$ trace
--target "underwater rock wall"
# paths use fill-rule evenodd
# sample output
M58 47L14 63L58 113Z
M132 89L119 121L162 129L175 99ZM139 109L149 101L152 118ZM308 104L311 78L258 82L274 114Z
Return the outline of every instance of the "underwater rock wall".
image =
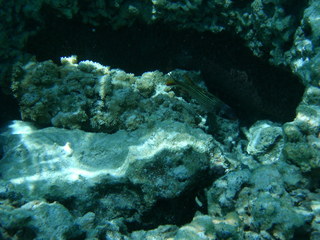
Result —
M320 122L319 2L315 0L305 1L203 1L199 0L181 1L49 1L0 1L2 9L0 25L1 53L2 59L0 81L7 91L11 89L19 104L22 121L15 121L1 131L0 190L0 238L9 239L179 239L281 239L309 239L316 240L320 238L319 212ZM268 60L274 65L287 67L299 77L306 88L294 120L283 125L265 120L258 121L251 126L240 126L237 119L230 120L219 116L210 116L192 96L166 84L170 76L159 71L147 72L139 76L89 61L77 62L76 57L62 58L60 65L49 61L38 62L23 50L26 40L43 28L52 16L64 19L74 19L93 26L110 25L114 28L129 26L138 21L148 24L159 22L168 23L176 29L190 29L215 33L226 31L239 35L255 55ZM191 75L206 96L206 89L197 72L174 70L179 73Z
M199 0L185 1L169 1L165 0L143 1L105 1L101 0L89 2L73 1L43 1L28 2L20 1L14 4L9 1L1 1L2 8L8 10L3 12L1 24L1 39L2 45L0 56L12 63L17 60L22 60L27 56L22 50L27 39L45 26L46 22L54 15L67 20L77 18L82 22L97 26L110 25L114 28L131 25L138 20L148 24L159 22L173 24L176 28L193 29L197 31L209 31L215 33L223 31L231 32L243 38L254 54L269 59L274 65L288 65L302 77L304 81L311 82L310 76L303 74L305 68L311 69L309 65L319 65L318 60L312 54L312 50L318 47L317 35L318 29L317 11L319 3L315 0L310 2L304 1L263 1L259 0L249 1L203 1ZM310 64L308 59L312 60Z

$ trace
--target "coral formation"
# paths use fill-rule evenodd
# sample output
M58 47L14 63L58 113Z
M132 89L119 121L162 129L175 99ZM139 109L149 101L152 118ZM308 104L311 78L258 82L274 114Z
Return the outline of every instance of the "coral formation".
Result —
M31 120L46 126L50 125L72 129L81 129L91 131L110 132L114 132L120 129L134 130L144 124L152 126L156 122L171 119L178 119L183 120L195 125L198 119L190 114L181 115L169 109L175 100L164 90L165 86L164 77L162 73L156 71L147 73L140 77L136 77L132 74L128 74L118 69L112 69L90 61L83 61L78 64L74 63L74 59L62 59L63 66L58 66L50 61L39 63L31 63L16 71L22 71L23 79L19 78L13 80L12 88L15 95L19 100L23 120ZM181 116L186 116L186 118L181 118ZM162 114L154 114L158 112Z

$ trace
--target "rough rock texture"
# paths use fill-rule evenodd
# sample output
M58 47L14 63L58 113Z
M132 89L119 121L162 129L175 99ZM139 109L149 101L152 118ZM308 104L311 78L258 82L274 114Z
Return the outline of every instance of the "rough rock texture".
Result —
M57 239L65 239L74 237L79 235L80 230L76 225L73 218L67 209L58 203L47 203L39 201L31 201L17 209L7 205L1 205L0 211L1 211L0 219L3 228L14 231L14 229L25 229L16 235L20 239L50 239L53 235Z
M302 179L299 175L298 170L287 165L281 165L278 170L276 166L265 166L258 168L249 175L247 170L234 176L231 174L226 177L231 185L241 189L236 189L231 196L225 198L223 194L229 190L222 191L222 195L215 198L215 192L219 192L221 187L223 188L223 182L217 181L209 193L214 195L209 198L216 202L222 207L214 210L211 214L218 215L226 215L226 211L235 209L238 218L241 222L242 227L247 227L252 230L259 229L259 231L269 231L272 227L271 235L280 239L288 239L292 238L292 229L302 226L308 218L306 209L302 209L306 212L305 214L300 209L293 206L293 200L289 194L285 189L290 187L297 188ZM288 182L285 176L289 177ZM238 194L237 199L234 198Z
M320 5L319 1L315 0L311 0L308 7L304 11L303 17L300 25L297 29L294 36L294 40L292 48L287 52L286 56L293 72L297 74L302 80L305 85L311 84L315 86L319 87L320 83L320 57L319 52L320 48L319 37L320 30L319 13Z
M171 89L165 84L169 77L157 71L136 76L89 61L77 63L75 57L61 58L62 66L50 62L33 62L16 68L12 84L15 95L19 101L23 119L32 121L41 126L55 126L40 129L25 121L14 121L8 130L2 133L0 140L3 147L3 156L0 164L2 175L1 186L4 206L9 209L16 205L20 209L36 200L42 205L48 206L47 202L56 201L66 207L71 220L64 230L57 229L57 234L67 238L71 230L78 237L84 235L94 238L106 236L121 239L143 239L147 237L182 239L217 239L230 238L234 239L277 238L283 240L293 238L298 228L317 237L319 212L315 211L317 202L317 194L308 190L306 186L313 184L313 180L304 178L300 171L309 171L317 166L317 155L309 158L299 156L296 144L305 144L305 154L312 154L307 149L314 145L314 136L319 130L316 111L318 104L318 88L312 87L307 89L295 120L282 126L270 121L258 121L248 129L241 128L247 139L241 139L236 122L217 116L212 123L200 105L185 92ZM157 224L157 217L168 214L157 212L159 201L177 201L179 206L182 196L192 197L194 202L204 212L195 213L193 220L180 228L174 225L159 225L155 230L130 232L127 228L136 224L148 226L147 220L152 213L156 215L151 225ZM15 228L8 220L4 219L9 225L3 226L3 235L17 236L21 233L39 237L52 234L52 229L41 228L37 225L41 218L32 219L33 213L28 211L20 217L10 210L4 210L5 216L12 217L12 222L24 222L24 228L12 233ZM203 194L190 194L195 188L212 184ZM176 70L176 73L190 74L195 81L198 77L197 73ZM207 133L209 124L217 124L212 136ZM288 164L292 162L301 168Z
M140 213L149 208L160 198L165 199L175 198L190 188L195 187L196 181L202 174L208 174L210 167L210 153L213 146L212 137L199 129L194 129L185 124L169 121L160 122L151 128L141 128L133 132L119 131L113 134L93 133L88 133L78 130L69 130L54 128L47 128L38 130L27 123L17 121L10 126L10 130L1 136L1 141L6 151L1 161L2 180L10 183L12 190L23 194L27 200L46 199L72 199L77 207L76 211L82 212L88 205L98 204L96 212L108 208L108 213L103 216L108 219L120 216L133 217L128 214L128 209L134 209ZM107 191L97 198L95 191Z
M259 121L252 125L247 134L249 141L246 149L247 153L255 157L260 161L264 163L270 163L278 161L282 157L282 153L284 142L282 129L280 125L267 121Z
M305 223L310 221L316 214L306 205L296 207L294 203L301 202L301 196L313 195L297 188L304 187L303 180L297 168L284 163L261 166L252 172L247 169L231 172L217 180L207 192L208 208L208 215L204 215L200 214L196 215L191 223L179 229L174 239L263 239L292 239L294 233L293 229L301 228ZM300 196L296 193L300 191Z
M285 149L286 157L295 164L299 166L303 171L309 171L320 167L320 98L320 88L311 86L306 89L301 103L297 109L297 115L294 121L287 123L283 126L285 135L287 139L285 145Z
M0 19L1 61L0 84L8 89L9 69L16 63L12 76L12 90L20 104L22 120L35 122L36 126L23 121L16 121L0 135L0 239L120 239L240 239L256 240L265 239L309 239L316 240L320 238L319 179L320 155L320 71L319 38L320 34L319 1L260 0L242 1L204 1L200 0L178 1L157 0L147 1L58 1L41 0L20 2L0 1ZM241 37L254 54L268 60L275 65L288 67L300 78L306 89L294 120L283 125L269 121L259 121L250 126L242 128L243 136L239 132L237 122L221 118L215 119L216 128L210 129L210 120L195 100L182 91L174 91L165 85L169 75L156 71L137 76L88 61L77 63L75 58L62 58L62 66L49 62L27 61L32 57L23 50L28 39L46 26L53 16L67 21L71 19L97 27L110 25L114 28L131 25L137 21L148 24L159 22L168 23L175 28L192 29L198 31L231 32ZM175 221L191 212L193 218ZM199 74L188 72L196 79ZM172 208L167 213L165 207Z
M202 107L185 92L178 96L165 84L169 77L158 71L144 73L142 76L135 76L118 69L112 69L90 61L83 61L77 64L75 57L61 58L62 65L58 66L50 61L40 62L31 62L24 66L17 66L12 80L12 89L19 102L22 120L33 121L42 126L52 126L73 129L80 129L88 131L113 133L120 129L132 131L141 127L151 127L164 120L170 120L187 123L191 126L205 128L204 123L211 124ZM214 124L215 134L220 136L226 144L230 144L238 136L237 121L230 120L217 116L218 121L210 120ZM176 73L188 73L193 80L200 83L198 73L175 70Z
M120 129L134 130L143 125L151 126L157 122L170 119L184 121L194 125L200 121L195 114L189 113L184 106L185 102L181 101L180 110L176 111L172 110L172 106L179 101L171 95L165 91L165 82L168 77L157 71L146 73L140 77L136 77L123 71L109 68L93 62L85 61L77 64L73 58L62 58L63 66L58 66L50 61L39 63L34 62L24 66L16 68L12 88L19 101L22 119L34 121L42 125L94 131L105 132L114 132Z

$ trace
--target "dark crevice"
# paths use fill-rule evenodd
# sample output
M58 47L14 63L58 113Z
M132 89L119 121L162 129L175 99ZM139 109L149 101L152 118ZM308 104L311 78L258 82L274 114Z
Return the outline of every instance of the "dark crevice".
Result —
M285 1L283 4L283 8L285 12L285 14L289 15L294 16L295 20L295 24L297 24L301 21L303 14L304 11L308 5L309 0L293 0L289 1Z
M148 230L156 228L161 225L175 225L179 227L183 225L191 222L196 212L200 212L203 214L208 214L207 204L206 200L205 191L206 188L210 187L214 180L218 178L224 174L224 170L216 168L209 171L200 172L194 181L196 184L192 186L186 191L175 198L165 199L159 199L156 203L152 208L145 212L142 216L140 222L126 222L127 229L129 233L135 231L143 229L144 230Z
M6 128L9 122L13 120L20 120L21 118L19 110L18 100L14 98L13 93L11 89L10 83L12 76L12 67L9 68L2 69L2 71L1 75L3 81L0 84L0 90L1 88L0 97L0 129L2 130ZM12 60L7 59L5 62L9 65L11 64L8 64L14 60L10 59Z
M220 98L233 108L244 123L250 124L259 119L267 119L279 122L293 121L296 107L300 101L304 89L297 78L288 71L271 66L266 62L253 56L241 39L227 33L215 34L209 32L201 33L191 30L175 30L165 25L145 25L137 24L131 27L114 30L109 27L94 27L82 24L76 21L56 19L46 22L46 27L26 43L25 51L35 55L39 61L51 59L58 63L61 56L77 55L79 60L91 60L139 75L147 71L159 70L166 73L177 68L192 70L200 70L209 90Z
M294 237L293 235L292 240L297 240L314 239L319 239L320 235L320 233L318 232L311 233L310 231L311 227L310 224L308 224L302 227L297 228L294 232Z
M33 229L29 227L22 226L18 228L12 228L7 230L7 237L11 239L19 239L30 240L35 239L35 238L37 235L34 229ZM5 239L7 238L2 238Z
M1 93L0 96L0 103L1 101L0 108L0 129L6 127L8 123L12 120L16 120L21 119L21 117L19 111L18 103L16 99L11 95L3 93Z
M238 0L233 2L233 6L236 8L242 9L248 6L250 6L250 2L249 2L245 0Z
M190 198L190 196L182 195L173 199L166 199L160 200L156 203L152 209L142 216L141 221L137 222L129 222L126 224L129 232L131 232L143 229L144 230L148 230L153 229L161 225L165 225L170 224L180 226L187 223L191 222L197 209L197 205L195 204L195 200Z

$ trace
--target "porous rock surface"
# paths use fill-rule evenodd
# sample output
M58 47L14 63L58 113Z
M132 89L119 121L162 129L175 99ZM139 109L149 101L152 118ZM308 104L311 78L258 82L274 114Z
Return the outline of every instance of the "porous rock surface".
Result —
M58 66L51 61L39 62L31 62L24 66L17 67L14 74L12 88L15 95L19 102L22 119L36 122L43 126L51 126L99 132L114 132L120 129L134 130L142 126L151 126L158 122L170 119L189 123L194 126L200 124L201 120L197 116L197 112L188 112L185 101L181 101L173 97L173 92L169 93L165 83L168 77L157 71L145 73L138 77L118 69L112 69L90 61L83 61L78 64L75 57L62 58L62 65ZM178 110L173 110L173 105Z

